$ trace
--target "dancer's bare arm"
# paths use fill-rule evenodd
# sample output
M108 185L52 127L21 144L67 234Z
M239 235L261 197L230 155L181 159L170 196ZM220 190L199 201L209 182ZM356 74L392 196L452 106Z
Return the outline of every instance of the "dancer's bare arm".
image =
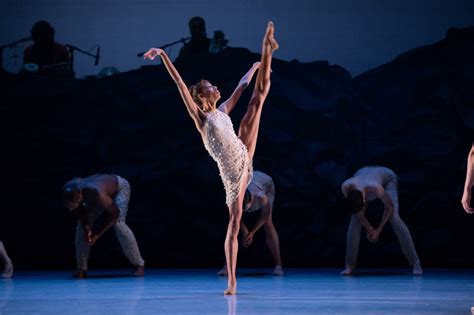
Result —
M151 48L143 55L144 59L148 59L153 60L158 56L160 56L164 64L170 75L175 82L185 105L199 132L202 132L203 122L205 119L205 115L199 107L194 101L190 93L188 88L182 79L180 75L165 52L159 48Z
M228 99L219 106L219 110L228 114L232 111L241 96L243 92L250 83L255 73L259 67L261 62L257 62L252 65L252 66L250 70L242 77L233 93L232 94L229 99Z
M394 209L394 204L391 198L381 186L377 188L376 192L376 196L381 200L384 205L384 211L382 219L380 223L375 230L369 232L369 239L371 239L375 242L377 240L386 223L389 221L392 216Z
M248 232L247 237L244 238L243 244L246 248L247 247L252 243L254 235L268 220L272 212L272 208L273 206L266 195L263 193L260 194L255 197L260 206L260 211L261 211L260 215L252 229Z
M240 230L240 232L241 236L245 239L249 231L247 227L243 221L243 219L241 219Z
M117 206L110 196L100 191L95 190L91 190L87 192L87 199L84 200L89 203L88 207L89 206L96 209L96 211L103 212L104 219L101 225L97 229L93 230L91 236L86 242L89 245L93 245L103 234L106 231L114 224L115 224L119 216L119 210Z
M354 214L361 224L367 231L367 233L369 233L373 231L374 229L373 227L367 219L364 213L364 211L360 211L356 213L354 213Z
M468 155L467 164L467 169L465 182L463 194L461 202L463 207L466 212L470 214L474 213L474 208L470 207L471 198L472 198L471 194L471 190L474 183L474 144L473 144L470 151Z
M380 198L384 205L384 213L381 222L377 228L381 231L386 223L389 221L392 216L394 209L394 204L391 198L390 197L382 187L383 192L382 196Z
M85 241L89 240L91 237L92 233L89 219L90 217L90 209L86 209L81 204L77 209L73 210L78 219L79 224L81 225L84 231L84 235Z

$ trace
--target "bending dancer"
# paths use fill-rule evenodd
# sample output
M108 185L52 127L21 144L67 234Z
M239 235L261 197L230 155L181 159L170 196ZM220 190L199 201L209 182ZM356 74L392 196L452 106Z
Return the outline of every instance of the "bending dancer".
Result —
M252 180L245 193L243 205L243 211L248 213L260 210L260 216L254 226L250 231L249 231L242 219L241 224L241 232L243 239L243 246L248 248L251 244L255 233L263 226L266 233L266 239L267 245L274 259L275 265L273 275L282 276L284 275L281 262L279 240L278 235L272 220L273 207L275 196L275 187L272 178L268 175L259 171L255 171ZM227 266L217 273L223 276L227 275Z
M143 58L152 60L156 57L160 56L169 73L175 82L188 111L202 137L205 147L213 158L217 162L226 193L226 201L230 215L226 238L224 246L226 257L228 277L228 287L223 294L235 294L237 286L235 273L238 247L237 237L239 232L242 213L242 205L246 188L252 177L252 160L255 151L262 108L265 99L270 89L270 77L272 56L274 51L278 48L278 44L274 38L274 28L273 23L269 21L263 41L261 63L255 63L247 73L243 76L235 90L228 100L223 103L216 109L216 103L221 97L217 88L208 81L202 80L188 89L186 85L166 54L162 49L152 48L145 54ZM257 75L254 90L245 115L241 121L237 137L234 130L232 123L228 115L234 107L244 90L248 85L257 69L260 69Z
M474 212L474 208L472 207L471 206L472 190L474 183L474 141L471 147L471 148L471 149L468 155L467 164L467 169L465 183L464 190L461 202L464 209L468 214L473 214Z
M13 277L13 265L11 260L7 253L3 243L0 239L0 259L4 264L4 268L1 274L0 275L1 278L9 278Z
M423 271L408 228L399 216L399 210L397 186L397 176L393 171L385 167L377 167L364 167L357 171L354 177L348 179L343 183L341 188L344 195L353 214L352 215L347 234L345 268L341 273L343 275L350 275L354 273L358 254L361 230L362 225L367 231L367 237L372 243L376 243L385 224L389 221L400 243L403 252L413 270L413 275L422 275ZM385 208L381 222L376 228L371 225L365 216L366 210L369 202L377 198L381 200Z
M90 248L103 234L107 230L112 226L121 245L123 252L128 259L135 267L134 276L144 276L144 261L141 256L139 250L135 237L133 233L125 222L131 190L130 185L127 180L117 175L100 174L96 174L85 178L76 178L69 181L63 186L63 200L64 206L74 212L78 218L78 222L76 230L76 249L77 269L74 276L78 278L82 278L86 277ZM99 216L103 216L103 222L97 227L93 227L94 223Z

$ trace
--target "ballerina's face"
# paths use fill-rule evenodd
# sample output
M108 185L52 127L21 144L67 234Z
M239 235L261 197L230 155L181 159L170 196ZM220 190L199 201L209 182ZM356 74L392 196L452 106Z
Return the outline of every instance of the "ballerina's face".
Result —
M221 95L217 87L212 85L209 81L206 81L202 86L201 92L200 95L211 103L215 104L221 97Z

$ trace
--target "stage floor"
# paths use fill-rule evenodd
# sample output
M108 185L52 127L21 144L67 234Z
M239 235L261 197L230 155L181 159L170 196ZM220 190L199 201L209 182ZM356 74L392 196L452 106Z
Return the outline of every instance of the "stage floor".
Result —
M59 271L36 271L32 272L18 271L13 279L0 279L0 314L241 314L426 314L471 314L470 310L474 303L474 270L425 270L425 276L413 277L408 270L363 270L355 276L347 277L340 276L337 269L287 269L285 277L273 277L270 270L260 269L240 269L238 273L238 296L225 297L222 293L226 286L226 279L215 275L216 270L153 270L149 269L145 278L136 278L128 275L129 270L91 270L89 279L77 280L71 278L71 272Z

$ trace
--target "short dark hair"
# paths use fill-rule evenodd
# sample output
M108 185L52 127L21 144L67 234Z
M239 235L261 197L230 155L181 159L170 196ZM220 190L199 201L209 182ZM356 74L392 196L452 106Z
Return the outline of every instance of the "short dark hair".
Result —
M62 196L63 200L68 201L74 201L74 200L79 192L80 191L76 188L65 188L64 190L63 188Z
M75 178L64 184L62 191L62 196L63 200L68 201L73 201L76 197L77 195L80 191L77 185L77 178Z
M352 212L350 213L355 213L359 212L363 209L364 205L363 195L361 191L359 190L353 189L355 190L350 191L347 196L346 199L346 207Z

